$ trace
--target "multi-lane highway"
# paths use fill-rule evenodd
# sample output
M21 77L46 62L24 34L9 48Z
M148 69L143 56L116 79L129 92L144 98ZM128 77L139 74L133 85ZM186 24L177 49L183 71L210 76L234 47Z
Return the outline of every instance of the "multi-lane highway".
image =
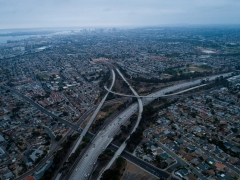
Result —
M51 158L53 154L60 146L59 146L62 142L66 140L67 137L76 131L76 130L80 131L81 129L79 130L79 126L97 107L98 106L94 106L91 108L80 117L76 124L73 124L53 114L38 104L26 96L9 87L3 86L2 85L3 88L8 89L13 93L17 95L24 100L25 100L42 112L48 115L53 118L57 118L61 122L65 124L71 128L71 129L58 143L54 143L52 146L50 151L46 157L37 165L32 169L24 174L18 177L17 179L23 179L28 176L32 174L37 170L44 165L47 160ZM121 102L128 99L129 98L119 98L111 100L107 101L103 101L105 102L101 105L108 105L113 104L117 102ZM46 127L52 136L50 136L52 140L55 139L54 136L50 131L51 130Z
M153 101L153 100L157 98L165 95L167 96L166 93L172 92L176 91L180 89L184 89L192 87L195 88L192 86L196 86L200 84L201 84L202 80L200 79L196 79L198 80L194 80L189 82L185 82L180 84L167 87L161 90L151 94L146 97L149 97L149 98L145 98L143 99L144 105L149 103ZM231 73L225 73L223 74L210 76L208 77L206 77L206 79L208 78L210 82L214 80L218 77L223 76L223 77L227 77L231 76ZM154 99L150 99L151 96Z
M201 85L195 86L191 88L189 88L185 90L174 93L161 95L162 96L152 96L146 95L148 96L144 96L134 95L136 94L132 95L128 95L115 92L110 90L105 86L104 87L107 91L117 95L128 97L144 98L153 98L166 97L176 95L181 94L185 92L199 88L207 85L208 84L203 84ZM130 89L134 89L131 87L130 85Z
M126 139L118 149L115 153L113 157L107 165L103 170L102 172L103 172L111 167L114 162L121 154L125 148L127 144L127 140L130 138L130 134L131 134L135 131L138 126L142 116L143 106L143 105L142 101L140 97L136 98L138 99L138 105L139 109L137 121L133 129L129 135ZM122 79L126 82L131 90L135 96L140 96L137 93L131 86L127 81L120 71L117 69L118 74L120 75ZM101 172L100 175L98 179L100 179L101 175Z
M120 125L125 123L130 116L135 113L138 107L138 103L134 103L126 109L117 117L103 130L99 132L93 140L91 145L90 145L88 150L87 150L73 172L70 179L82 179L87 178L92 170L93 165L96 161L98 156L106 147L111 141L114 135L117 134L120 128ZM201 82L200 78L199 80L195 80L190 82L187 82L180 84L168 87L156 92L151 94L147 96L149 98L144 98L143 101L143 105L149 104L151 102L158 97L165 95L165 93L176 91L180 89L185 89L190 87L195 86L201 83ZM220 76L221 75L217 75L209 77L209 81L214 80L215 80L215 78ZM231 73L227 73L225 74L220 74L224 77L231 75Z
M83 122L87 117L91 115L98 106L99 105L95 105L93 106L86 111L79 119L76 124L78 126L83 123ZM127 100L130 98L126 97L122 97L124 98L117 98L110 100L104 102L103 106L114 104L118 102L122 102Z
M83 130L77 142L71 152L69 156L70 157L72 153L74 153L78 147L81 142L83 138L86 134L93 122L97 115L99 111L103 105L109 93L108 91L94 112L92 116ZM111 70L112 74L112 83L109 89L111 90L115 82L115 73L113 69Z
M30 98L18 92L12 88L5 86L1 86L4 88L9 90L13 93L17 95L24 100L28 102L43 113L44 113L49 116L56 119L60 122L66 125L72 129L76 130L74 131L79 131L79 126L89 115L93 113L93 112L98 106L96 105L92 107L82 115L79 119L76 124L70 123L72 122L67 121L62 118L55 115L51 112L46 109L34 101ZM113 104L117 102L121 102L128 99L129 98L116 98L118 99L108 100L110 101L105 101L103 105L108 105Z
M84 179L92 170L93 164L96 163L99 154L110 144L113 139L114 135L116 134L120 131L120 127L121 125L125 125L127 119L131 116L133 111L136 112L137 108L134 109L134 104L124 111L124 116L122 116L123 112L119 115L108 125L96 135L88 149L84 154L83 157L78 164L73 172L73 173L69 179Z
M120 125L126 123L127 119L133 114L137 111L138 104L134 103L115 118L111 124L105 128L105 130L99 132L99 134L94 138L93 142L90 147L86 152L84 155L87 157L88 155L92 157L90 161L94 163L101 152L103 148L104 148L110 143L112 138L120 129ZM155 99L155 98L165 94L165 93L175 91L179 89L190 87L198 84L201 83L201 80L196 80L194 81L188 82L166 88L159 91L155 93L148 95L149 98L144 98L143 101L143 105L145 105L149 103ZM68 133L68 135L74 132L72 131L74 130L78 130L78 126L82 121L78 121L77 125L75 125L53 114L29 98L19 93L12 89L8 88L12 92L16 94L23 99L29 102L35 107L40 110L44 113L52 117L58 119L60 123L61 122L67 125L73 129ZM25 174L17 178L18 179L22 179L26 177L34 172L43 165L46 161L48 159L53 155L51 154L57 150L59 146L58 146L52 150L37 166ZM85 171L86 172L88 173L92 171L91 170L91 163L85 163L88 161L83 159L80 164L86 164L87 168L85 169L90 169L90 170ZM74 170L74 172L78 172L76 175L72 174L72 177L77 177L74 179L77 179L79 173L80 173L79 169L78 168ZM221 75L210 76L209 79L210 81L215 79L215 78L220 76ZM223 77L227 77L232 73L225 73L227 74L222 74ZM63 137L58 144L59 144L64 141L67 136ZM82 120L89 116L89 114L85 112L85 116ZM90 114L94 111L92 109L92 112L88 111ZM84 171L81 171L83 174L85 172ZM91 150L90 152L91 148L93 148L92 151ZM98 149L98 151L95 150Z

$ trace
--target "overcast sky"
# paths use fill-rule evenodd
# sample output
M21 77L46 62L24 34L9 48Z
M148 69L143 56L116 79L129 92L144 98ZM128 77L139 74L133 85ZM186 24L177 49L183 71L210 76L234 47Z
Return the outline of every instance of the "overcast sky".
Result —
M0 29L11 28L25 28L48 27L108 27L131 26L150 26L173 25L204 24L240 24L240 0L0 0Z

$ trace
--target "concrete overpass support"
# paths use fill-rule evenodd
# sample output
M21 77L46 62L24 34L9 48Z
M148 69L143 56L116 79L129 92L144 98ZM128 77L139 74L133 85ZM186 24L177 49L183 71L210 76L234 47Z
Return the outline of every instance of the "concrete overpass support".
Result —
M93 115L89 121L86 126L83 130L77 142L71 152L69 156L69 158L72 154L73 153L74 153L81 142L83 138L86 134L90 127L96 117L98 113L105 101L109 93L108 91L98 106L96 110L95 110ZM112 72L112 83L109 89L111 90L115 82L115 73L113 69L111 70Z
M143 106L142 100L141 99L137 93L131 86L124 77L118 69L117 70L117 71L122 78L128 85L131 90L136 97L137 95L139 109L138 118L136 123L133 129L130 134L115 153L114 156L107 165L99 176L98 179L99 180L100 180L101 177L103 172L111 167L114 162L121 154L124 150L127 144L128 143L126 143L132 133L135 132L135 131L138 126L142 116Z

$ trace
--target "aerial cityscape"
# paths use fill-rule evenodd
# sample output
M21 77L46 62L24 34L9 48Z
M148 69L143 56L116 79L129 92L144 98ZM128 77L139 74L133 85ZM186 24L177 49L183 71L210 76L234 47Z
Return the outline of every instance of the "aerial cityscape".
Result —
M186 177L190 179L221 178L229 179L234 178L239 178L240 156L240 141L239 130L240 124L239 89L240 75L239 71L240 33L239 28L226 28L224 29L195 28L191 29L174 28L102 29L85 29L73 31L59 35L39 35L20 40L10 41L0 47L1 61L1 133L0 137L1 145L1 178L26 179L31 175L36 179L82 179L86 178L93 179L115 175L115 178L132 176L127 167L138 166L152 175L139 175L148 178L179 178ZM103 171L110 162L109 171ZM221 38L221 33L228 36Z
M227 1L223 0L216 5L207 5L194 2L192 6L205 9L207 15L211 11L219 15L219 19L213 16L208 19L196 10L194 17L183 15L174 19L169 13L166 19L171 23L156 20L153 16L160 17L161 13L169 12L170 4L165 4L166 11L157 12L155 5L160 5L156 2L147 4L143 1L136 6L136 11L131 6L136 1L130 0L128 6L118 3L112 4L107 0L101 4L97 2L92 8L88 7L94 3L82 2L81 12L79 12L79 24L83 23L85 17L89 24L79 25L69 24L77 21L70 12L71 8L74 13L76 8L59 1L53 13L47 19L43 13L42 18L46 18L45 25L36 15L34 10L49 11L48 7L54 5L44 0L43 7L37 7L39 3L28 2L33 11L21 4L12 9L13 14L2 15L4 24L0 24L0 176L0 180L182 180L240 180L240 25L234 20L240 17L236 10L240 4L232 0ZM99 13L93 12L96 17L84 15L86 10L93 10L98 8L105 9ZM229 23L225 21L225 7L229 7L233 11L227 16ZM190 9L176 2L176 6L190 14ZM10 1L4 5L3 13L12 6L14 2ZM29 9L29 16L23 16L22 20L16 18ZM198 19L200 24L193 24L194 18ZM181 13L173 8L171 12L175 14ZM63 18L62 23L55 17L59 16ZM109 12L112 16L104 17ZM123 13L131 13L126 17ZM142 25L139 20L137 16L142 19ZM189 0L183 0L184 4ZM122 13L122 19L118 16ZM64 19L63 15L69 18Z

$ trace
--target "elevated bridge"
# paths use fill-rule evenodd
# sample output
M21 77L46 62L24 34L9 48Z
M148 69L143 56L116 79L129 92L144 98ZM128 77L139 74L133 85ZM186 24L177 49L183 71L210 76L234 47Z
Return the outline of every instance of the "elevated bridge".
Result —
M104 87L106 91L107 89L107 91L116 95L127 97L131 97L142 98L154 98L165 97L169 96L178 95L188 91L202 87L207 85L208 84L204 84L190 88L186 89L185 90L174 93L162 95L158 95L156 96L149 94L151 95L143 96L129 95L115 92L109 89L105 86Z

